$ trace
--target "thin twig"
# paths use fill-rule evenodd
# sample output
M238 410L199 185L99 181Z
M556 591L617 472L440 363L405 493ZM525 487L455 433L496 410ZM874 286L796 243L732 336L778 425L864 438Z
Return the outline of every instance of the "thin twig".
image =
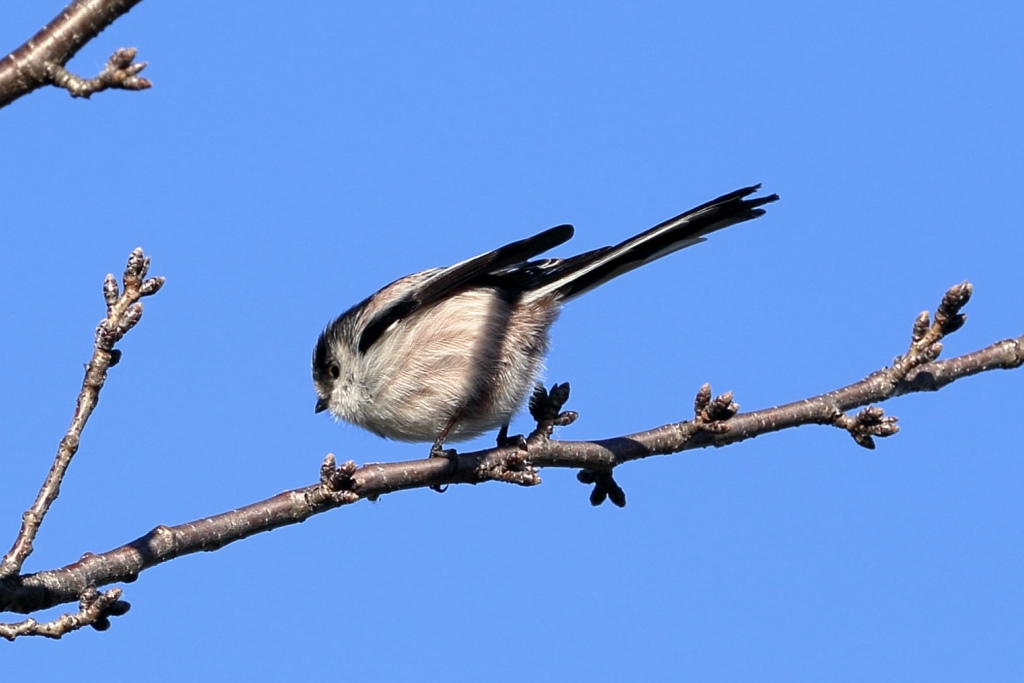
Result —
M130 604L120 600L122 589L115 588L100 594L94 589L87 589L79 599L79 612L72 614L65 614L49 622L40 623L33 619L29 619L13 624L0 624L0 636L10 641L22 636L40 636L57 639L70 632L89 626L102 632L110 627L110 616L121 616L130 609Z
M45 515L59 494L60 485L73 458L79 447L82 431L97 403L109 369L120 360L120 352L113 347L142 318L141 298L156 293L164 283L164 277L146 278L149 266L149 258L145 257L141 249L135 249L129 257L123 278L124 292L119 294L116 279L109 273L104 282L103 293L107 308L107 317L100 322L96 330L93 355L86 367L85 375L71 423L60 443L52 466L33 504L22 516L22 525L11 549L0 561L0 579L12 577L19 573L25 561L32 552L34 540Z
M51 62L47 64L47 74L52 84L65 89L74 97L88 98L93 94L108 89L142 90L151 87L151 82L147 79L137 75L147 66L147 62L133 63L137 51L133 48L123 48L116 51L109 59L101 73L90 79L85 79L70 72L63 65Z
M75 0L35 35L0 61L0 108L43 86L53 85L67 89L74 97L87 97L93 93L110 88L132 89L136 90L150 87L150 82L137 74L145 67L146 63L132 64L136 52L133 48L121 49L113 53L102 73L91 79L85 79L68 72L65 65L81 48L142 0Z
M319 483L238 509L174 527L161 526L131 543L99 555L89 554L67 567L0 581L0 610L27 613L73 600L89 587L134 580L143 570L186 554L214 550L252 535L299 522L329 509L401 490L450 484L501 481L531 486L540 482L537 469L547 467L573 468L590 471L582 479L597 486L590 500L596 504L607 498L622 506L626 495L610 475L614 467L633 460L711 446L722 446L786 428L809 424L834 425L849 429L836 415L907 393L936 390L956 380L989 370L1019 368L1024 362L1024 336L992 344L984 349L943 361L922 361L907 369L899 357L892 367L878 371L853 384L807 400L742 414L728 393L712 400L710 387L702 387L695 402L695 419L613 439L584 442L557 441L549 439L549 429L570 419L572 414L560 411L569 389L563 385L554 391L536 395L530 406L539 427L527 440L527 452L515 438L499 448L456 455L453 461L436 457L406 462L368 464L358 468L351 460L337 467L333 456L328 456L321 467ZM872 424L884 424L880 410L870 409L848 420L871 435ZM919 347L933 348L939 338L934 338ZM916 323L914 344L926 338L916 334L921 325Z

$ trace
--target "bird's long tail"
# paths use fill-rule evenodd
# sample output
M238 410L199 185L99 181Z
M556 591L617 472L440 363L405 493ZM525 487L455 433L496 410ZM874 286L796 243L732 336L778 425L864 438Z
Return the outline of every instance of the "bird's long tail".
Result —
M761 187L756 185L734 191L683 213L660 224L615 246L601 248L566 259L550 270L545 278L546 282L534 290L535 295L557 294L563 301L577 297L613 278L681 249L703 241L705 235L732 225L759 217L766 211L759 207L779 199L777 194L747 199Z

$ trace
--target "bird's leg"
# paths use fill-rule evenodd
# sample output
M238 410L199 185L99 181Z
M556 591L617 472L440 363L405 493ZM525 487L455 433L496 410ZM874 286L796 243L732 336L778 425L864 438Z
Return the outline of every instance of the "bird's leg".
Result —
M497 435L496 441L499 448L503 448L511 445L515 445L521 450L527 450L527 445L525 437L522 434L511 437L508 436L509 423L505 422L501 427Z
M447 450L443 449L443 444L451 431L455 426L461 416L462 411L458 410L452 417L438 436L434 442L431 448L429 457L443 457L452 460L455 455L454 449Z
M450 464L450 473L453 474L458 470L457 452L453 449L444 450L443 443L460 418L462 412L460 408L452 417L438 436L431 448L429 458L436 458L440 457L448 460ZM433 485L430 488L440 493L444 493L447 489L447 485Z

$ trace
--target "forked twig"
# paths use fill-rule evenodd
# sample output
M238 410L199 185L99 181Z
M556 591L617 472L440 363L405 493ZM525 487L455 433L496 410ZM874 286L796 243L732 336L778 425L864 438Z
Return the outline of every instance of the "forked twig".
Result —
M130 254L123 277L123 292L119 292L117 281L112 274L108 274L102 289L108 313L96 329L93 355L86 367L84 379L69 428L61 440L52 466L33 504L22 516L22 525L12 547L0 562L0 580L17 575L33 549L33 543L44 517L59 494L60 485L73 458L79 447L82 432L97 403L109 369L119 361L121 353L113 347L141 318L143 309L139 299L156 293L164 283L164 277L146 278L150 262L139 247Z
M114 588L101 594L94 589L86 589L79 600L79 612L62 615L52 621L41 623L31 618L14 624L0 624L0 636L11 641L20 636L40 636L57 639L70 632L89 626L99 631L107 630L110 625L109 617L125 615L131 607L128 603L120 600L122 589Z
M30 39L0 60L0 108L41 87L52 85L66 89L72 96L88 98L93 93L111 88L138 90L149 88L152 84L139 74L147 63L133 63L136 53L135 48L123 48L114 52L101 73L92 78L83 78L68 71L65 65L80 49L142 0L75 0Z

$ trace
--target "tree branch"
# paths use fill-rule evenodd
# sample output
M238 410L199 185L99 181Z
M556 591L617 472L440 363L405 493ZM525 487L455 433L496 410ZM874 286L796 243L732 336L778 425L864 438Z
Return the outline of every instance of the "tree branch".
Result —
M122 593L121 589L114 588L101 594L94 589L85 590L79 600L80 610L74 614L65 614L50 622L40 623L33 619L28 619L15 624L0 624L0 636L12 641L20 636L31 635L47 637L57 639L70 632L89 626L99 631L107 630L110 625L109 617L124 615L130 608L130 604L119 600Z
M17 574L32 551L33 543L45 515L59 494L60 485L79 446L82 432L99 399L99 393L105 382L108 369L118 362L121 354L113 347L141 318L143 310L139 299L156 293L164 283L164 277L146 278L150 261L140 249L135 249L129 257L123 278L124 292L119 294L116 278L109 273L102 287L108 316L100 322L96 330L93 354L87 366L71 424L60 442L54 462L33 504L22 516L22 525L11 549L0 561L0 580Z
M555 385L550 392L539 388L529 405L538 428L526 438L502 438L498 448L438 458L357 466L351 460L337 467L333 454L326 457L320 469L320 482L232 511L172 527L160 526L136 540L103 554L88 554L67 567L26 575L8 574L0 583L0 610L27 613L80 599L98 586L135 580L142 571L175 558L200 551L211 551L256 534L296 523L336 507L406 489L499 481L526 486L540 484L539 468L552 467L580 469L579 480L594 486L590 501L596 505L607 499L622 507L626 495L611 475L616 466L634 460L712 446L723 446L779 430L809 424L836 426L851 434L858 444L873 449L873 438L896 434L895 418L872 406L851 417L847 411L909 393L937 390L954 381L988 370L1017 368L1024 364L1024 336L999 342L977 351L943 361L936 360L942 349L941 340L962 326L966 318L959 312L971 296L971 286L967 282L949 289L931 321L926 311L915 320L908 351L894 360L893 365L878 371L853 384L802 401L742 414L729 392L713 399L709 384L697 391L693 419L622 437L598 441L557 441L550 438L553 428L573 422L577 414L561 410L569 396L568 385ZM41 626L26 627L24 622L0 629L0 635L41 634ZM110 617L128 610L117 594ZM105 288L108 304L112 299L109 276Z
M0 108L45 85L52 85L67 89L72 96L88 98L91 94L110 88L137 90L152 87L148 80L138 75L147 63L133 63L136 53L135 48L119 49L113 53L102 72L94 78L86 79L70 73L65 67L66 63L86 44L142 0L75 0L34 36L0 61Z

